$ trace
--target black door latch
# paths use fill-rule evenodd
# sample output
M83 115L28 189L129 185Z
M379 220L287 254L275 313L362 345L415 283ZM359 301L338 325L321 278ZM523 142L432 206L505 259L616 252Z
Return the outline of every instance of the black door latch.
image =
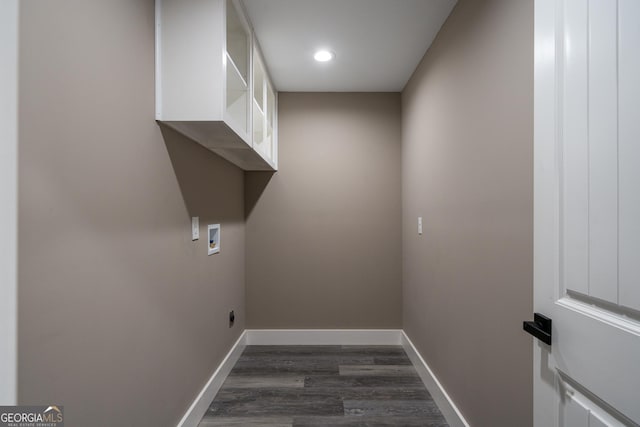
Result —
M552 320L545 316L538 313L534 313L534 321L523 321L523 329L546 344L551 345L552 341Z

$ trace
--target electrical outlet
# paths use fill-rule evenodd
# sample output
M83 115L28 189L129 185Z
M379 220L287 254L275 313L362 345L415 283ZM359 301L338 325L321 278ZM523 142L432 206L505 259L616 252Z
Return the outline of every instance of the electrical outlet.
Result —
M423 224L422 217L418 217L418 234L421 235L423 234Z

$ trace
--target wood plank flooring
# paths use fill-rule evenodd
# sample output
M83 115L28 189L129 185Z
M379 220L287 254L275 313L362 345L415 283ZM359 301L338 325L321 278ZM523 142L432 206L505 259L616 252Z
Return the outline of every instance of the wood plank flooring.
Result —
M255 427L292 427L347 426L351 427L414 426L447 427L447 423L420 379L401 346L247 346L200 423L200 427L240 426Z

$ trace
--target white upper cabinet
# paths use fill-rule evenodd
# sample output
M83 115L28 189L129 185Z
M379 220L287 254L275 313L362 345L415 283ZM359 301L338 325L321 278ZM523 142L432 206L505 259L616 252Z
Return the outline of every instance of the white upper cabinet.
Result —
M259 54L252 30L239 0L156 0L156 119L206 147L245 170L277 170L276 109L277 97Z

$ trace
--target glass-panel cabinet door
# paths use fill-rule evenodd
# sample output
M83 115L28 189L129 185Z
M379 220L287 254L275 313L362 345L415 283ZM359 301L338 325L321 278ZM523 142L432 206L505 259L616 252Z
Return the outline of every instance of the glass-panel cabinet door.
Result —
M267 80L265 85L266 97L265 103L266 107L266 124L265 149L269 160L274 160L274 123L276 115L275 112L275 93L269 81Z
M253 147L257 151L266 159L273 163L274 155L274 131L275 109L275 93L270 82L260 55L257 49L254 49L253 80Z
M249 88L248 83L249 79L250 49L251 36L247 24L241 19L233 0L226 0L226 7L226 112L236 126L246 134L249 130Z
M253 145L254 149L264 155L265 122L265 110L264 108L265 92L264 88L265 84L265 75L264 68L259 56L254 53L253 84L254 84L253 91Z

